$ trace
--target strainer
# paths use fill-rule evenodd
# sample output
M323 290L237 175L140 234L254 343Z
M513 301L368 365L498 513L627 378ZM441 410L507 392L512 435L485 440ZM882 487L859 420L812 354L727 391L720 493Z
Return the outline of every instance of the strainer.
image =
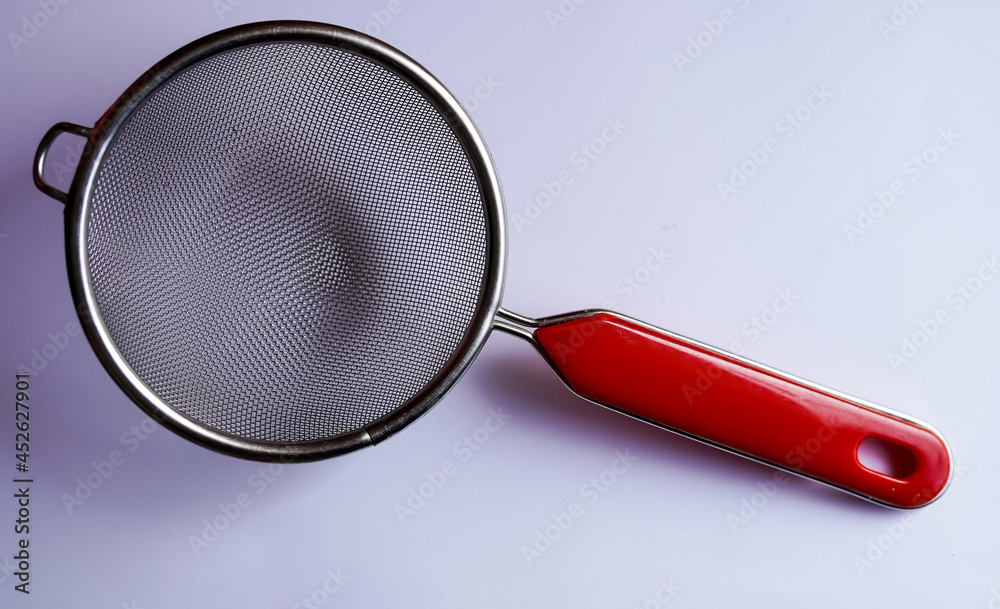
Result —
M426 412L458 380L494 328L525 338L545 357L569 388L582 397L665 428L888 505L916 508L937 498L949 482L952 461L942 436L922 422L612 312L592 310L537 320L500 309L506 242L501 190L489 153L467 113L443 85L411 59L380 41L350 30L309 22L267 22L231 28L194 42L164 59L132 85L92 128L60 122L44 136L35 159L34 180L42 191L66 204L66 240L70 285L87 337L103 365L126 393L146 412L187 439L223 453L254 459L315 460L381 442ZM88 138L74 180L65 194L43 180L46 152L64 131ZM902 468L888 475L859 463L859 444L872 437L901 455Z

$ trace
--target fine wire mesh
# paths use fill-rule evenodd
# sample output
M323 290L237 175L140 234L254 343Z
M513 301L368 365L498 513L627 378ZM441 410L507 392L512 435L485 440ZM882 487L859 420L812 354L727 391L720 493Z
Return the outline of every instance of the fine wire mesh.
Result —
M443 369L466 333L483 292L488 254L487 212L466 152L441 114L407 82L368 59L324 45L278 42L232 49L205 59L168 81L139 106L105 154L91 196L85 246L95 305L115 347L136 376L167 405L207 427L247 439L278 442L311 441L356 430L409 401Z

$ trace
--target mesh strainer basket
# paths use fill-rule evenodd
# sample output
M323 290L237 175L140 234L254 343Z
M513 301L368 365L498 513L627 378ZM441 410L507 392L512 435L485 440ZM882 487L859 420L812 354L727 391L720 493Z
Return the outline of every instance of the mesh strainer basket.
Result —
M118 384L147 413L186 438L222 452L248 458L308 460L332 456L382 441L428 411L467 369L494 327L532 342L572 391L593 401L665 428L888 505L916 508L938 497L950 479L950 455L942 436L922 422L615 313L592 310L536 320L500 309L506 244L500 184L485 145L465 111L446 88L413 60L375 39L344 28L305 22L268 22L228 29L192 43L161 61L132 85L92 129L62 122L45 134L34 165L38 188L67 205L66 239L70 284L85 331L98 357ZM43 180L46 152L64 131L88 138L69 192L59 191ZM893 447L903 468L890 473L874 471L858 462L858 445L869 437Z

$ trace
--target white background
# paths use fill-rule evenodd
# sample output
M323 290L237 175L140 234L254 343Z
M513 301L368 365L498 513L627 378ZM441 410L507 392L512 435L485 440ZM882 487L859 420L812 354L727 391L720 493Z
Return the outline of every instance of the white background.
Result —
M997 349L1000 281L970 281L1000 249L996 183L1000 52L995 1L783 1L593 2L558 2L451 3L411 0L361 2L76 2L7 1L0 11L0 197L0 270L3 323L0 428L0 605L19 607L304 607L303 598L318 607L887 607L1000 607L1000 553ZM76 319L66 281L61 206L30 184L31 157L45 129L62 120L91 125L132 81L165 55L198 37L232 25L267 19L310 19L370 31L422 63L465 102L489 146L502 180L510 223L505 308L536 317L602 305L929 421L948 437L958 466L951 488L929 508L905 512L881 508L802 479L772 486L773 470L603 410L570 394L527 343L495 333L460 384L426 416L382 445L332 460L283 468L263 478L255 464L212 453L153 426L107 377L83 337L70 337L33 377L31 595L14 592L13 377ZM771 137L778 149L728 198L717 186ZM844 229L898 179L906 189L853 240ZM890 356L941 308L949 319L905 362L892 365ZM575 501L583 514L532 560L523 553ZM907 162L933 145L939 128L959 135L917 178ZM808 102L813 87L833 94L788 136L778 121ZM399 511L446 460L458 469L411 513ZM454 449L494 412L510 417L470 454ZM614 463L617 450L638 459L601 494L586 486ZM122 462L78 503L65 500L115 452ZM540 215L527 207L564 170L574 179ZM787 313L767 313L780 289L798 297ZM628 125L615 140L593 145L609 119ZM226 527L206 545L191 546L213 519ZM572 160L583 145L603 150L585 169ZM643 272L651 248L671 254L667 263ZM53 160L69 160L73 139L56 145ZM970 301L951 293L969 282L979 290ZM249 499L234 519L223 514L243 494ZM645 279L639 290L625 290L629 276ZM754 317L774 321L755 336Z

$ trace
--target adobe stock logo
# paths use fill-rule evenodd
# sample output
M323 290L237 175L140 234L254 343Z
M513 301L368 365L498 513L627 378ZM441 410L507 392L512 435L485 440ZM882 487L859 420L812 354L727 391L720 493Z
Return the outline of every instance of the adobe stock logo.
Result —
M73 338L82 335L82 329L76 322L70 321L62 329L47 333L48 342L39 348L35 348L31 352L32 357L28 365L22 364L17 367L18 372L29 374L39 374L62 352L67 348Z
M604 309L613 309L616 304L627 302L651 279L654 274L662 270L671 257L670 253L666 250L664 244L656 247L649 247L643 255L645 256L643 263L638 265L630 272L625 274L613 286L614 293L622 296L622 300L608 299L601 304Z
M784 140L790 140L813 119L816 113L825 107L834 94L823 85L810 87L810 93L803 102L793 109L787 112L775 122L773 127L777 136L768 136L758 146L747 148L745 159L730 167L730 174L726 180L716 180L716 189L723 202L728 202L731 197L747 184L750 178L758 173L781 148L777 135Z
M857 553L852 560L859 575L864 575L867 569L872 567L885 556L885 553L893 548L917 522L915 516L911 514L905 514L896 521L890 524L883 525L884 533L868 540L866 551L863 555Z
M351 576L342 573L340 567L335 570L331 569L327 569L325 573L326 577L321 586L316 588L308 597L303 597L290 608L292 609L317 609L327 603L335 593L339 591L347 580L351 579Z
M640 605L635 605L632 609L661 609L667 606L675 597L682 588L682 586L675 584L672 577L665 579L661 578L657 581L659 585L655 592Z
M566 192L575 181L577 176L587 172L601 156L605 154L611 143L617 141L630 126L617 117L605 119L601 131L587 143L581 146L569 156L567 161L571 168L559 171L551 181L543 180L534 196L527 198L523 213L511 212L508 218L510 223L520 233L528 226L540 218L545 211Z
M794 288L788 288L775 290L776 296L770 306L762 311L759 316L755 315L741 327L742 333L749 338L749 343L754 343L770 328L774 326L782 315L788 312L800 296L794 292ZM713 386L715 381L722 376L724 370L710 362L703 367L699 368L692 383L686 383L680 388L688 405L694 405L696 400L710 390ZM745 344L735 340L731 346L731 352L739 354L745 351Z
M988 609L1000 609L1000 590L994 589L991 594L989 602L987 606Z
M91 461L91 470L74 480L77 484L72 493L63 493L61 498L68 514L73 514L75 510L81 506L92 497L95 492L118 471L122 469L128 455L120 450L111 450L103 461ZM123 447L127 449L127 453L134 453L160 427L151 419L147 418L138 423L133 425L121 434L120 441Z
M867 205L857 207L857 215L854 223L845 223L842 228L849 243L854 244L857 238L869 231L879 219L885 215L908 191L906 183L900 177L892 180L884 190L876 189L870 201ZM944 154L951 150L962 136L951 127L937 129L933 141L918 153L911 156L900 168L900 173L909 178L909 184L914 185L919 181L943 158Z
M903 365L910 363L953 318L952 315L964 309L985 287L994 278L1000 273L1000 261L995 253L988 258L984 256L980 260L980 267L963 281L955 285L945 296L946 303L952 306L939 308L926 318L918 318L916 331L901 337L899 351L890 351L887 355L888 361L894 372L899 372Z
M489 414L484 420L482 424L453 444L452 451L455 459L445 459L432 471L424 471L423 480L409 488L405 501L394 503L393 510L401 525L414 516L452 479L458 474L463 464L470 462L473 458L510 419L511 415L505 412L502 407L488 409Z
M555 10L549 9L543 13L551 30L555 31L557 27L568 22L569 18L576 14L577 9L584 4L587 0L561 0Z
M759 315L755 315L741 327L741 333L748 338L750 343L754 343L761 338L762 334L775 325L781 316L789 311L800 297L792 286L787 288L775 290L775 297L770 307L764 309Z
M555 542L562 538L586 512L585 505L594 505L618 482L621 476L627 472L638 459L628 449L615 452L615 458L610 465L599 474L593 477L579 488L579 500L571 501L563 511L550 513L550 523L534 531L534 537L531 544L521 544L520 551L527 566L530 566L552 548Z
M398 15L404 10L399 0L389 0L385 8L370 12L372 19L364 24L363 31L370 36L376 37L380 35L385 27L391 23L396 15Z
M492 74L479 77L476 85L471 94L462 99L463 106L470 112L475 112L484 101L488 100L501 85L502 83L495 80Z
M738 509L726 514L726 519L733 533L738 532L739 528L745 526L762 510L767 506L770 501L790 479L790 474L782 470L778 470L773 473L772 480L758 481L755 486L756 490L746 497L741 498Z
M217 15L220 20L223 20L227 12L233 12L236 8L242 4L243 0L214 0L212 5L215 10Z
M568 357L586 344L587 340L596 335L599 325L590 319L580 324L578 328L573 328L569 334L565 341L561 340L555 344L550 355L557 359L560 364L566 363Z
M231 502L220 502L216 511L212 517L201 521L202 529L199 535L189 535L187 540L195 556L201 556L202 552L218 539L254 502L253 498L248 492L239 492ZM281 457L279 461L263 464L247 478L247 486L255 491L256 496L262 494L285 470L285 464L291 461L286 457Z
M920 10L922 6L926 4L928 0L905 0L898 4L893 4L892 10L887 19L880 19L877 23L880 33L885 40L889 40L891 36L899 32Z
M909 512L891 522L883 525L880 532L868 539L864 550L853 555L852 562L859 575L863 576L878 563L884 559L918 523L916 516ZM953 462L952 478L951 485L956 485L972 468L965 465L956 457ZM934 509L932 506L926 509Z
M69 4L70 0L38 0L37 5L39 9L29 16L22 17L20 24L21 26L17 32L13 31L8 32L7 37L13 51L18 54L21 48L38 35L40 31L48 25L61 11L61 7Z

